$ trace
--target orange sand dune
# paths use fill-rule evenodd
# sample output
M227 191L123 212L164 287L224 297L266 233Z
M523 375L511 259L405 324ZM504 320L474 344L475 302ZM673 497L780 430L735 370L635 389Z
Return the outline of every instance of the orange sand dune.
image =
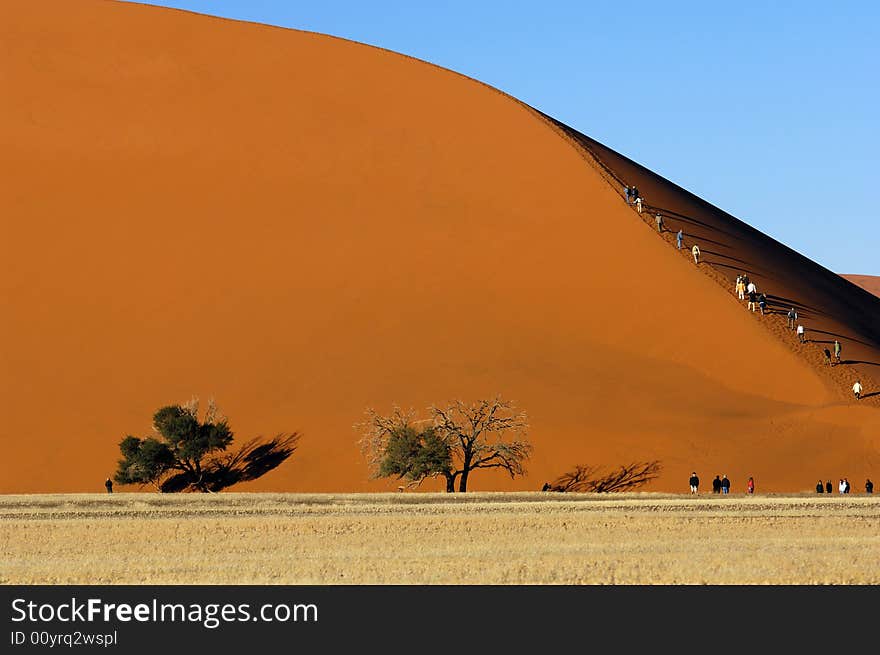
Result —
M848 275L843 275L844 278L863 288L876 296L880 296L880 276L855 275L852 274Z
M736 491L754 474L760 491L810 489L818 477L856 480L880 473L880 395L855 403L847 392L853 374L880 377L880 300L650 172L485 85L411 58L339 39L151 7L89 0L13 0L0 4L5 102L1 104L3 253L0 387L2 398L0 492L98 491L115 466L121 436L147 433L155 408L193 396L215 397L241 438L295 429L306 435L292 461L242 490L341 491L393 488L397 483L368 481L352 427L365 411L503 394L529 412L535 452L525 479L476 472L472 489L533 489L576 463L615 464L634 459L662 459L665 474L649 489L682 491L690 471L728 474ZM797 303L817 341L840 334L846 359L871 363L822 368L818 343L799 345L777 316L753 316L718 279L743 267L782 304ZM714 268L695 266L621 201L618 179L637 182L648 201L680 214L689 240L698 239Z

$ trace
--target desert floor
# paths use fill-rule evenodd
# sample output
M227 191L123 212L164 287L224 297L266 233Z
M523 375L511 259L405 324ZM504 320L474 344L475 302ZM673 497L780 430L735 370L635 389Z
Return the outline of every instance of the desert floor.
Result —
M827 495L686 496L648 493L614 494L471 493L464 495L417 493L371 494L269 494L163 495L142 493L105 495L0 495L0 582L7 584L174 584L878 584L880 578L880 497Z

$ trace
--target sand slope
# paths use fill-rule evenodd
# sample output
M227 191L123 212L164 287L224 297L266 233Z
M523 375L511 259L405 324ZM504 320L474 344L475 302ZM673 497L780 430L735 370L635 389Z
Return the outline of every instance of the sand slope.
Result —
M843 275L844 278L872 293L876 296L880 296L880 277L876 276L858 275L848 274L850 275Z
M849 372L821 369L817 345L798 346L791 335L763 323L641 221L581 146L587 144L623 176L637 175L646 198L691 217L688 231L718 243L704 253L743 265L774 294L800 303L813 328L843 335L845 357L880 363L878 299L592 141L577 145L542 115L483 84L406 57L329 37L143 6L83 0L14 1L0 4L0 37L7 51L0 71L10 102L0 103L0 171L9 191L0 197L5 243L0 289L0 389L2 401L0 492L97 491L114 467L121 436L148 432L152 412L161 404L214 395L241 437L297 429L306 435L293 461L243 490L356 491L394 486L368 480L352 428L369 405L380 410L502 393L529 412L535 451L528 477L514 481L478 472L470 481L474 489L533 489L573 464L660 458L667 469L654 490L681 490L694 467L705 477L724 472L738 485L754 474L765 491L809 488L818 476L858 480L880 465L878 396L855 407L845 391Z

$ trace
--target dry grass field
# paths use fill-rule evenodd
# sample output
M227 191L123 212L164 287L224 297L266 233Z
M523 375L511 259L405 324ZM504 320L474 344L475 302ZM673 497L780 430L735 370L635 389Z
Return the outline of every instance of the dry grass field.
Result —
M857 495L682 496L646 493L608 495L519 493L427 494L223 494L213 495L160 495L152 494L0 496L0 582L7 584L67 583L122 584L868 584L880 584L880 497Z

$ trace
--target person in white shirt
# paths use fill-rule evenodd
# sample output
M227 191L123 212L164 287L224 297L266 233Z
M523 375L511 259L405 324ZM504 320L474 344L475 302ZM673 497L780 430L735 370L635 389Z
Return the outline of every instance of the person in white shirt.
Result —
M845 483L844 479L840 479L838 489L839 487L839 493L844 495L845 491Z
M853 386L852 389L854 393L856 399L859 400L862 392L862 386L860 382L861 381L856 381Z
M746 291L749 292L753 292L757 293L757 288L754 282L750 281L747 287Z
M797 334L799 339L801 343L805 343L805 331L804 326L799 324L797 328Z

